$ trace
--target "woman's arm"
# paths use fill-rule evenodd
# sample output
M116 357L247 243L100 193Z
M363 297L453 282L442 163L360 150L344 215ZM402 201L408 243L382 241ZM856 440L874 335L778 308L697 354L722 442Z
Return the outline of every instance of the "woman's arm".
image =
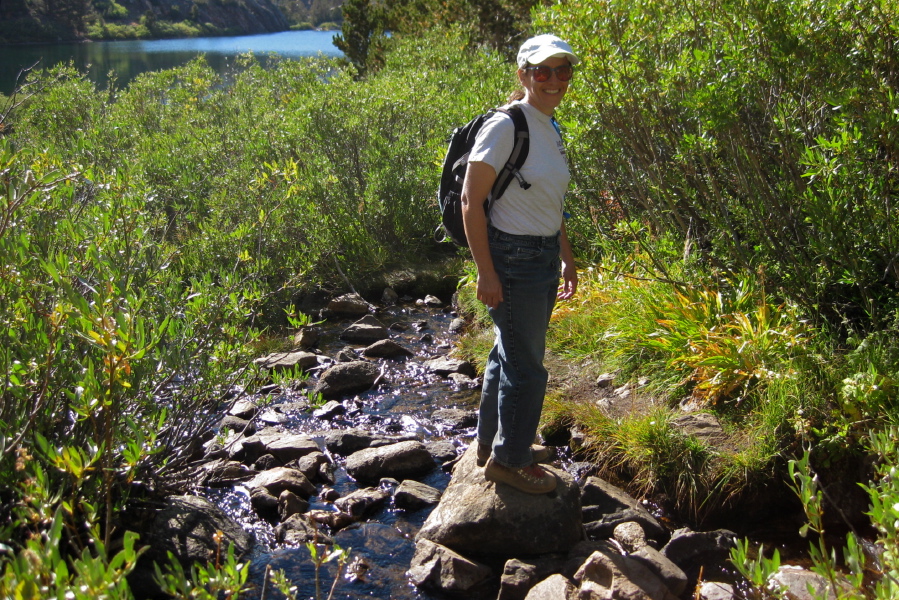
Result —
M578 283L578 277L569 240L567 234L564 219L561 226L560 247L560 255L562 262L562 274L563 282L558 294L558 298L563 299L568 299L574 296L576 292Z
M503 299L501 285L491 257L487 233L487 219L482 205L489 194L496 178L496 172L492 166L484 162L470 162L468 166L462 192L462 214L467 240L478 271L477 288L477 298L487 306L496 309Z

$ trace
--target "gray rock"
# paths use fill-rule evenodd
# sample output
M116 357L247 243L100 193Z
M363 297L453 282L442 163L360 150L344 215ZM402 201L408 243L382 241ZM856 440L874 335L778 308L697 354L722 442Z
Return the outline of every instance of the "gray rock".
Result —
M393 477L399 479L403 479L424 474L432 470L436 466L433 458L420 441L406 441L381 447L364 449L350 455L346 462L346 470L349 475L358 481L367 482L376 482L385 477Z
M318 528L313 520L307 518L307 516L302 514L295 514L280 524L275 529L275 537L277 542L290 545L303 545L309 542L332 544L331 539Z
M328 464L331 461L321 452L313 452L294 461L289 465L301 472L311 481L315 481L319 479L322 465Z
M452 320L449 326L449 331L452 333L457 333L461 332L464 328L466 324L465 320L457 317Z
M318 342L321 335L321 330L316 327L302 327L293 338L293 344L302 348L313 348Z
M831 585L829 580L821 575L797 566L784 565L768 578L768 586L773 589L780 590L784 597L794 600L834 600L845 597L852 589L848 582L840 578L837 579L837 586L841 588L838 594Z
M539 583L530 590L526 595L525 600L577 600L578 596L578 589L573 585L569 579L560 574L554 574Z
M390 306L396 304L399 299L398 293L390 287L386 287L382 292L381 301L384 304Z
M337 316L358 317L369 313L371 306L362 297L357 294L353 293L343 295L330 301L327 306L327 309Z
M558 488L552 494L534 495L526 494L504 484L495 484L484 479L483 469L476 466L476 445L472 444L453 469L453 476L438 505L431 513L418 534L418 539L428 539L466 555L510 558L569 551L581 538L582 526L578 487L569 475L557 469L545 467L558 478ZM552 522L551 527L541 525Z
M701 600L733 600L739 597L734 587L729 583L709 581L703 581L700 586L699 596Z
M514 558L507 561L504 566L500 581L500 589L496 600L523 600L530 590L538 580L538 573L535 565Z
M320 363L321 357L313 353L305 351L294 351L290 352L283 352L273 353L261 358L257 358L254 363L262 368L273 370L283 370L298 367L304 371L317 367Z
M691 581L698 579L700 568L707 572L714 572L713 567L729 565L730 550L735 547L737 537L735 533L727 530L719 530L703 532L696 532L686 528L681 528L672 533L670 541L661 549L662 554L683 570Z
M278 438L267 443L265 447L267 451L283 463L285 463L315 452L320 452L320 448L314 440L305 435L285 434Z
M313 411L313 417L324 420L332 420L337 417L346 413L346 407L340 402L332 399Z
M276 520L278 516L278 497L271 494L264 488L256 488L251 490L250 497L250 503L253 508L260 517L267 520L272 521Z
M491 571L487 566L468 559L454 552L450 549L434 543L426 539L422 539L417 542L415 551L408 574L413 584L417 586L435 589L447 592L466 592L483 582L491 576Z
M426 295L422 302L425 306L433 308L439 308L443 307L444 303L438 298L432 295Z
M308 498L316 493L315 487L299 470L283 467L276 468L260 473L247 483L246 487L251 491L257 488L263 488L270 494L276 497L284 490L289 490L304 498Z
M229 429L237 433L241 433L245 435L252 435L256 430L251 421L232 415L226 415L219 424L220 429Z
M373 317L368 316L357 321L345 329L340 335L340 339L351 343L366 344L372 344L381 340L386 340L389 336L388 332L385 326Z
M632 553L637 551L647 545L646 536L641 526L636 522L626 522L616 525L613 531L613 538L618 541L627 552Z
M326 398L334 398L346 394L364 391L370 389L380 375L380 370L377 365L366 361L354 361L346 363L341 363L327 369L321 376L315 388L315 392L320 393Z
M389 493L382 489L373 487L369 487L356 490L348 495L334 501L334 505L342 512L352 516L355 519L360 519L369 514L377 510L384 505L389 497Z
M456 446L450 440L437 440L439 441L425 442L425 447L435 460L442 463L453 460L457 457L458 453Z
M277 425L285 423L289 420L285 415L278 411L268 408L258 415L257 419L261 422L268 425Z
M288 490L283 490L277 498L277 511L281 521L284 521L296 514L302 514L309 510L310 505L308 501L300 497Z
M692 436L705 443L712 446L716 446L727 440L727 437L720 424L716 416L710 413L702 412L695 412L678 417L672 421L671 425L675 428L679 430L685 435Z
M255 476L255 472L251 470L245 465L237 461L223 460L215 460L203 465L200 477L201 485L213 487L222 487L231 486L237 483L249 480Z
M397 488L394 494L394 503L396 507L409 510L415 510L436 504L439 502L442 493L437 489L420 482L409 480L405 480Z
M252 538L242 527L226 515L223 511L207 500L194 496L173 496L166 499L164 507L154 517L147 541L150 548L146 556L152 560L166 560L166 553L171 552L184 566L196 562L205 563L214 558L220 549L226 549L232 543L235 548L235 554L239 556L246 553L251 546ZM213 539L220 530L223 535L221 546Z
M244 398L239 400L229 409L228 414L243 419L252 419L259 409L258 403L252 400Z
M257 471L265 471L283 465L283 462L280 461L271 454L265 454L256 459L256 460L253 464L253 468Z
M586 531L591 538L611 538L615 527L622 522L634 521L640 524L648 538L660 545L668 540L668 533L660 523L635 499L619 488L595 476L587 477L582 489L581 500Z
M653 547L647 544L629 555L632 558L643 564L659 578L674 595L680 596L687 587L688 582L688 578L684 571Z
M431 418L436 424L452 431L458 431L477 426L478 416L477 411L472 411L453 408L445 408L436 410L431 414Z
M367 347L361 353L368 358L395 358L412 356L413 352L394 341L389 339L382 339Z
M620 555L594 552L578 570L574 577L579 586L579 598L586 600L606 600L614 598L633 600L677 600L676 596L648 569L638 562Z
M340 430L327 432L324 437L324 446L331 452L342 456L346 456L360 450L370 447L371 443L377 436L360 429L352 429L350 430Z
M429 360L424 365L433 372L443 377L447 377L452 373L460 373L474 379L476 372L470 362L458 359L454 359L443 356Z

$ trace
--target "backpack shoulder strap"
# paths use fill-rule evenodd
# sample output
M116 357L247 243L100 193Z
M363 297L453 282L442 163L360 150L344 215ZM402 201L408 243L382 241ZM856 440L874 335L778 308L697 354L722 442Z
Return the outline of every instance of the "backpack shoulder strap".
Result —
M513 104L511 106L495 109L509 116L513 120L515 140L513 148L509 158L497 174L497 176L488 199L489 202L501 197L513 179L518 179L519 183L523 189L528 189L530 186L519 173L527 158L529 151L529 131L525 115L520 106Z

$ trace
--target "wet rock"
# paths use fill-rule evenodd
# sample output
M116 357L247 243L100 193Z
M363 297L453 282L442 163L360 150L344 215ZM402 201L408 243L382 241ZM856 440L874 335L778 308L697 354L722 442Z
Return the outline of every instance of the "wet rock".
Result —
M248 420L253 418L259 409L257 402L247 399L238 400L229 410L228 414L239 418Z
M329 544L332 543L330 537L324 534L306 515L300 514L295 514L280 524L275 529L275 537L277 542L290 545L303 545L309 542Z
M352 516L354 519L360 519L374 512L383 506L389 497L389 493L383 489L372 487L357 490L345 496L334 501L334 505L342 512Z
M383 339L365 348L361 353L368 358L395 358L412 356L413 352L394 341L389 339Z
M389 327L389 329L394 331L401 332L406 332L409 328L407 325L401 322L393 322Z
M362 297L357 294L353 293L343 295L333 299L327 304L327 310L338 316L353 317L357 317L368 314L371 307Z
M576 600L578 591L568 578L560 574L555 574L535 585L526 595L525 600Z
M316 418L324 420L332 420L337 417L346 413L346 407L339 401L332 400L327 402L319 408L315 409L312 414Z
M461 318L454 318L451 322L449 326L449 333L457 333L461 332L464 328L466 324L465 320Z
M426 367L433 372L443 377L447 377L452 373L460 373L474 379L476 375L474 367L467 361L442 356L425 362Z
M316 327L302 327L293 338L293 343L297 346L303 348L313 348L318 342L321 335L321 330Z
M237 483L249 480L254 477L256 473L240 462L221 459L204 464L202 468L202 472L200 476L201 485L205 485L211 487L222 487L231 486Z
M423 483L410 480L406 480L399 485L394 494L394 503L396 507L409 510L417 510L424 507L431 506L438 503L441 495L441 491Z
M264 410L257 418L260 422L269 425L277 425L285 423L289 420L284 414L269 408Z
M250 494L250 504L259 516L264 519L270 521L276 521L278 517L278 497L271 494L264 488L254 488Z
M632 552L629 556L642 564L658 577L674 595L680 596L687 587L688 582L688 578L684 571L666 557L658 550L647 544L635 552Z
M273 353L261 358L257 358L254 363L262 368L273 370L283 370L298 367L304 371L314 368L320 365L323 358L316 354L305 351L295 351L291 352L283 352Z
M372 344L378 341L387 339L389 335L385 326L372 316L369 315L357 321L345 329L340 335L340 339L351 343L366 344Z
M254 469L257 471L265 471L283 465L283 463L270 454L266 454L259 457L253 464Z
M630 600L677 600L676 596L647 568L638 562L620 555L594 552L578 570L574 577L579 586L579 598L601 600L613 598L626 598Z
M328 464L330 460L321 452L317 451L306 455L292 462L290 465L301 472L311 481L315 481L319 479L322 465Z
M432 470L436 466L433 458L421 442L417 441L407 441L380 447L363 449L352 454L346 460L346 470L349 475L358 481L369 482L375 482L384 477L394 477L398 479L403 479L424 474Z
M299 413L303 413L309 410L310 406L308 401L302 400L304 401L297 401L285 402L272 406L272 409L289 416Z
M386 287L382 292L381 301L384 305L389 306L396 304L399 299L398 293L390 287Z
M314 440L307 436L303 435L286 434L267 442L265 447L267 451L278 459L283 464L315 452L320 452L320 448Z
M286 489L304 498L308 498L316 493L315 487L299 470L283 467L276 468L260 473L247 483L246 487L251 491L257 488L263 488L270 494L276 497Z
M476 465L476 448L473 443L454 467L452 480L443 494L440 502L423 525L416 539L428 539L466 555L506 557L513 555L517 557L567 551L581 539L582 529L579 488L571 477L558 469L547 467L558 478L558 488L551 494L535 495L525 494L505 484L495 484L484 479L483 470ZM553 523L552 527L541 527L540 523Z
M324 437L324 444L328 451L342 456L346 456L360 450L370 447L373 441L378 436L360 429L351 429L349 430L340 430L327 432Z
M309 510L310 505L308 501L300 497L288 490L283 490L277 498L277 509L278 515L281 521L285 521L292 516L296 514L302 514Z
M635 499L619 488L595 476L591 476L585 481L582 491L581 500L586 531L591 538L595 539L599 538L603 539L612 537L615 526L623 522L634 521L640 524L649 539L661 546L668 538L668 533L660 523Z
M341 363L327 369L321 376L315 388L315 392L320 394L325 398L334 398L346 394L354 393L369 390L380 375L380 369L376 364L365 361L354 361L346 363Z
M727 530L718 530L703 532L696 532L686 528L681 528L672 533L670 541L662 548L661 553L667 558L673 562L686 573L691 584L697 581L701 570L707 573L719 571L725 568L729 563L730 550L735 547L737 537L735 533Z
M228 429L237 433L241 433L245 435L251 435L255 433L256 429L252 422L246 419L243 419L233 415L226 415L219 424L220 429Z
M307 519L312 522L329 527L333 531L335 532L356 522L358 519L352 516L347 513L323 510L312 510L305 514Z
M422 302L423 305L432 308L440 308L444 306L444 303L440 299L435 296L431 295L426 295Z
M597 379L595 383L597 387L603 389L612 387L615 377L615 375L611 373L603 373L597 377Z
M837 585L842 588L839 597L834 591L829 580L821 575L797 566L784 565L768 578L768 585L773 589L779 589L785 598L792 600L835 600L842 597L852 591L851 586L844 580L837 578Z
M722 582L707 581L703 581L700 586L699 595L700 600L732 600L739 597L735 589L731 584Z
M219 530L223 535L221 547L226 548L232 543L235 548L235 554L239 556L247 552L251 546L252 538L242 527L231 519L220 509L207 500L194 496L173 496L166 499L164 507L157 513L148 532L147 540L150 548L144 556L151 560L167 560L166 556L169 551L185 566L195 562L204 563L214 558L220 547L214 538Z
M351 348L344 348L338 352L335 358L336 362L341 363L346 363L355 361L360 359L358 352Z
M491 571L487 566L468 559L447 548L423 538L417 542L415 551L408 574L413 584L417 586L440 590L446 592L465 592L473 588L490 577Z
M425 447L435 460L442 463L453 460L457 457L458 454L456 446L450 440L437 440L439 441L425 442Z
M333 502L340 498L340 493L336 490L332 488L328 487L323 487L319 494L319 498L324 501Z
M453 431L458 431L474 427L478 424L478 415L477 411L470 411L454 408L446 408L434 411L431 415L431 419L437 424Z
M481 384L478 379L473 379L467 375L460 373L451 373L446 377L460 388L474 388Z

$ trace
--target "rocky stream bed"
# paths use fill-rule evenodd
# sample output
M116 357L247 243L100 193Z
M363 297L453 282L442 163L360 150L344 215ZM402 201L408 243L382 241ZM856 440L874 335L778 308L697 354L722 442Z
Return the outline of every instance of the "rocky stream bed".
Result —
M378 307L353 294L334 299L322 313L328 322L299 331L290 350L259 357L256 364L264 370L290 369L307 373L309 379L289 390L273 385L236 392L224 409L219 427L206 438L201 459L194 464L194 494L170 497L151 522L146 564L170 551L184 563L209 560L219 550L213 536L220 530L250 564L248 599L282 598L265 579L269 569L281 570L298 589L297 598L315 598L315 571L306 546L309 541L351 550L333 598L435 600L440 598L673 600L742 598L741 587L726 559L737 536L726 529L699 531L674 527L650 504L641 502L601 478L567 446L552 447L556 454L549 465L561 484L551 495L531 496L485 481L472 447L480 383L471 364L452 358L453 336L465 325L449 304L435 298L398 298L388 289ZM782 579L804 599L807 581L818 585L810 572L795 568L783 570ZM337 571L336 560L321 566L322 598L326 597ZM139 595L155 596L148 572L137 572L132 580ZM699 419L696 431L709 428Z

